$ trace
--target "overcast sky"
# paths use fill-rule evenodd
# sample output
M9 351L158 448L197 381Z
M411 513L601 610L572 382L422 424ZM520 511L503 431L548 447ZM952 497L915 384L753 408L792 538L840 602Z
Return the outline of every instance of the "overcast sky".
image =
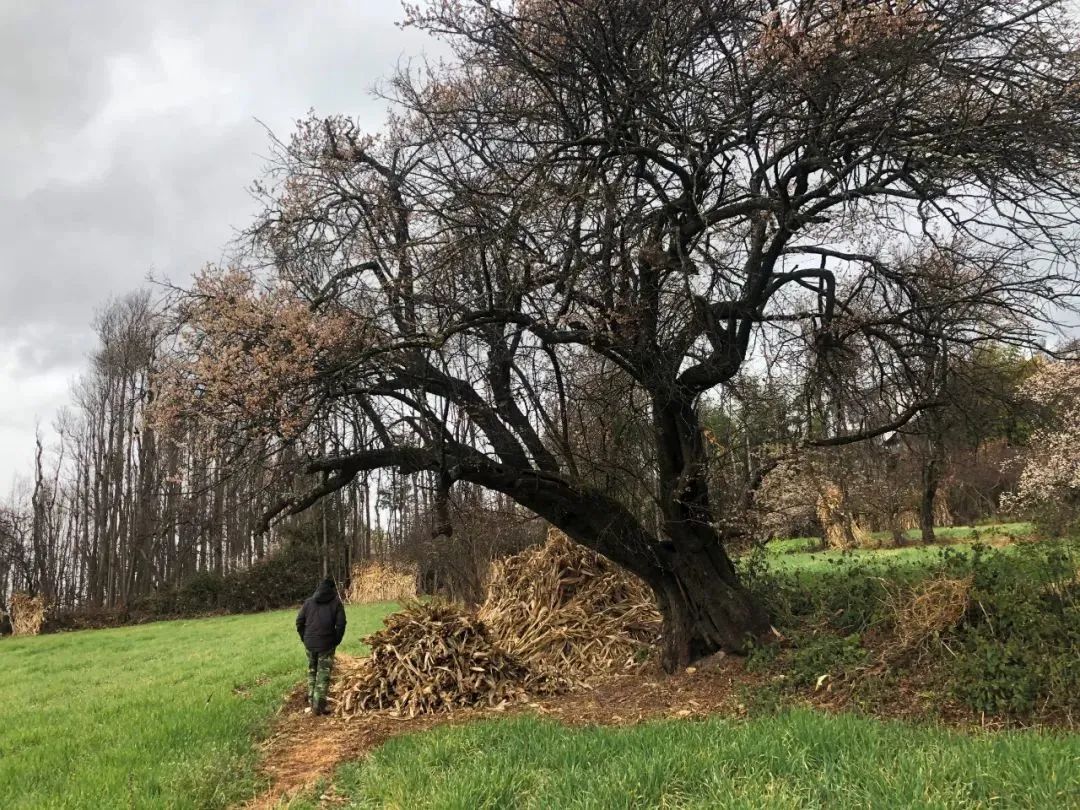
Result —
M15 475L30 471L35 423L49 427L92 347L89 326L95 313L109 300L143 284L149 272L181 282L207 261L217 260L237 229L247 224L254 210L247 190L264 165L267 137L260 120L282 137L307 110L355 115L375 129L384 111L370 89L401 60L436 51L438 46L416 31L402 31L393 24L402 16L398 0L313 0L284 2L257 0L0 0L0 103L5 115L0 137L0 417L0 491L7 491Z

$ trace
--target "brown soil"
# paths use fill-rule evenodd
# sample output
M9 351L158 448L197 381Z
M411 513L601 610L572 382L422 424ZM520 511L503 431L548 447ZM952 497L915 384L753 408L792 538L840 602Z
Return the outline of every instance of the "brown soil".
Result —
M249 810L266 810L293 796L313 788L320 779L329 778L340 763L360 759L393 736L423 731L439 725L458 725L482 719L532 713L572 726L598 725L623 726L660 718L746 717L751 710L742 700L767 690L776 674L746 672L742 658L718 654L672 676L655 669L609 676L596 680L590 688L497 708L474 708L412 718L395 716L388 711L370 712L347 718L337 716L315 717L304 713L302 685L293 690L279 714L273 733L263 744L260 770L271 786L243 807ZM924 672L906 672L903 677L889 677L887 666L879 663L861 672L856 681L825 680L819 689L784 695L784 706L800 705L828 712L862 711L879 718L938 723L962 730L1017 728L1026 724L984 717L944 697L945 691ZM1073 718L1039 718L1039 727L1075 730ZM335 804L333 793L322 796L324 806ZM879 689L871 688L884 677Z
M244 806L248 810L264 810L313 787L322 778L329 777L339 764L360 758L393 736L421 731L439 725L455 725L486 718L531 713L553 718L568 725L629 725L653 718L674 717L703 717L716 714L738 715L746 711L738 700L739 686L751 681L741 659L719 655L670 677L654 669L643 673L609 676L597 681L592 688L500 708L461 709L453 712L412 718L397 717L387 712L370 712L347 719L336 716L315 717L304 713L302 686L293 691L282 708L272 735L263 743L261 770L271 787Z

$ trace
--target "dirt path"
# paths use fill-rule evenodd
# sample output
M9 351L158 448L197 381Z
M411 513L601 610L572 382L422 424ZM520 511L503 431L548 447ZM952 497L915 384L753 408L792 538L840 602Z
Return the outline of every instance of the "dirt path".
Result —
M738 700L738 685L747 681L740 659L722 657L677 675L665 676L656 672L611 676L597 683L593 689L545 698L505 709L469 709L441 715L402 718L383 713L373 713L348 719L337 717L315 717L304 713L300 689L294 691L282 711L270 737L263 743L260 771L272 783L266 791L243 806L247 810L270 810L286 799L311 789L322 778L331 776L337 765L360 758L393 736L421 731L440 725L461 724L487 718L529 713L550 717L570 725L627 725L658 717L691 717L718 714L741 714L744 710Z

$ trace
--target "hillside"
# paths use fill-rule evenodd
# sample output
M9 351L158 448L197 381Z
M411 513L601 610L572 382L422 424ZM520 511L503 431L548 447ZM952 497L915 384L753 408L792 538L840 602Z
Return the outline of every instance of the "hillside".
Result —
M305 658L292 626L292 610L250 615L154 623L139 626L0 640L0 656L7 686L0 708L0 806L7 810L43 810L47 808L196 808L225 806L254 792L254 739L280 704L285 691L304 676ZM374 629L391 605L349 607L349 631L343 648L358 653L360 638Z
M294 808L316 807L326 794L348 807L589 807L632 806L741 807L896 806L1004 807L1075 806L1080 793L1080 736L1059 730L972 731L970 709L951 718L933 695L910 694L911 707L900 704L904 686L935 687L934 680L883 681L871 705L859 700L862 691L848 644L836 647L829 632L785 646L778 656L751 656L753 667L732 656L718 669L666 677L629 676L591 691L554 697L510 711L460 715L450 728L437 716L419 723L311 718L292 706L276 717L291 687L303 678L304 657L292 631L292 611L170 622L0 641L9 687L0 708L0 806L6 808L225 808L258 800L261 808L289 792ZM795 550L798 544L782 540L767 556L783 606L785 582L823 602L797 605L800 612L824 610L890 570L901 573L969 554L965 543L946 549L906 549L902 567L886 568L895 551L866 551L839 557ZM377 628L392 604L349 607L350 627L342 653L363 655L360 638ZM301 755L303 771L269 785L264 766L283 745L288 756ZM791 682L799 670L833 672L845 686L829 696ZM1039 558L1019 546L1001 551L1000 563L1023 569Z

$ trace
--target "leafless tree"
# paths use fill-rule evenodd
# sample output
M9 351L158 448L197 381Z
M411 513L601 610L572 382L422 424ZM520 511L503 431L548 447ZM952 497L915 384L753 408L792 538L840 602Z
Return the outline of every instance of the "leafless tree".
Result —
M832 447L884 434L932 404L919 398L895 400L895 376L928 352L978 340L977 326L930 317L968 301L1024 333L1071 302L1080 145L1077 35L1067 3L1053 0L722 0L524 0L506 4L466 0L414 8L409 22L446 39L455 61L397 75L390 87L396 110L383 133L369 137L346 118L308 119L285 144L266 183L267 211L253 230L252 276L304 302L314 325L334 319L334 328L274 390L304 421L329 413L365 426L342 437L341 452L314 454L306 469L325 478L312 490L282 500L277 512L299 512L373 469L435 473L448 487L461 480L502 493L639 575L653 587L666 620L666 663L670 668L717 649L739 650L769 630L769 617L741 585L725 547L725 522L711 488L698 403L790 335L842 384L864 392L857 405L818 422L806 442ZM648 405L656 524L576 470L574 450L564 439L573 411L565 380L589 356L621 369ZM954 265L992 274L992 284L936 284L932 300L923 293L926 269L904 261L913 241L952 256ZM243 414L245 380L214 373L214 387L196 385L205 367L193 362L185 376L206 414ZM204 360L252 335L197 334L206 322L188 319L189 347ZM205 304L205 287L187 301L188 315ZM237 425L275 434L246 413ZM294 424L275 439L296 444Z

